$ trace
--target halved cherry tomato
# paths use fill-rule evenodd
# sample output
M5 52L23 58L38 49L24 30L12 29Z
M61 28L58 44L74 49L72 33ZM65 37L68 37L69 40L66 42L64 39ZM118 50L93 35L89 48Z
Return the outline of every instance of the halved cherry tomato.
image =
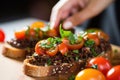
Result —
M38 22L34 22L30 27L31 28L42 28L46 25L45 24L44 22L36 21Z
M80 43L74 44L70 44L69 40L65 38L61 41L63 41L63 43L67 45L68 49L73 50L80 49L84 44L84 40L82 39Z
M58 46L56 46L56 48L55 46L53 50L53 48L46 50L46 54L50 55L48 56L53 56L57 54L58 50Z
M109 40L109 36L105 33L102 31L98 31L97 33L98 37L99 37L106 40L107 42Z
M120 80L120 65L116 65L118 66L115 66L108 71L107 76L106 75L107 80Z
M58 45L59 49L59 51L60 51L62 55L64 55L68 52L68 48L66 44L62 43Z
M93 33L88 33L87 36L87 38L94 41L97 46L98 44L99 46L100 42L98 35Z
M53 56L57 54L58 50L58 46L54 47L47 49L49 48L43 48L40 44L44 42L46 42L46 40L42 40L38 42L35 46L35 52L40 55L44 54L48 54L49 56ZM50 44L50 43L49 42L49 44ZM46 45L47 45L47 44L46 43Z
M98 70L100 71L106 76L107 73L111 68L112 67L110 63L106 58L100 57L94 57L96 58L92 58L92 59L88 61L87 67L90 67L88 68L95 66L96 65Z
M106 80L105 76L99 71L95 69L85 69L81 71L80 71L75 78L75 80Z
M25 37L25 30L20 30L22 31L17 31L14 33L16 38L19 39L24 39Z
M35 46L35 52L39 55L45 54L45 50L40 47L40 45L41 41L37 42L37 44Z
M51 37L54 37L58 35L56 29L50 29L49 31L48 29L47 35Z
M4 42L5 36L5 34L1 28L0 30L0 42Z

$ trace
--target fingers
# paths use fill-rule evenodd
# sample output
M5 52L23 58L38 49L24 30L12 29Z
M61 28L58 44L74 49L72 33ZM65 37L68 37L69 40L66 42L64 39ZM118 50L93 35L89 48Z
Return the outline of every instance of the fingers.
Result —
M66 11L66 13L64 9L66 9L66 6L63 6L66 4L67 6L66 2L67 4L68 0L60 0L53 8L51 14L50 20L50 24L51 28L57 27L58 26L61 19L66 17L68 13L68 11ZM63 14L64 11L65 13Z
M92 0L88 3L87 7L86 7L81 11L74 14L70 17L65 20L63 24L63 28L66 29L70 29L78 25L79 24L81 24L85 21L95 16L105 9L113 0L105 1L107 0Z
M61 20L63 20L69 16L71 12L72 9L73 11L74 6L75 8L77 4L77 0L60 0L54 7L52 10L51 16L50 19L50 23L51 21L50 25L52 29L53 28L58 27ZM74 9L74 11L72 12L74 12L78 9Z

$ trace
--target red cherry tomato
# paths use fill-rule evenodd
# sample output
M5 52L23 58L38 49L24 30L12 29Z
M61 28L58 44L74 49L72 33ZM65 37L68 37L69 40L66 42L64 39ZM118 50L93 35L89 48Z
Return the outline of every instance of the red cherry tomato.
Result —
M66 44L62 43L58 45L59 51L63 54L61 55L65 55L68 51L68 46L67 48Z
M63 43L67 45L68 49L73 50L80 49L84 44L84 40L82 39L83 40L79 43L75 44L70 44L69 40L65 38L61 41L63 41Z
M47 54L50 56L53 56L57 54L58 50L58 46L54 47L48 49L47 47L47 49L40 46L42 45L39 44L46 42L46 40L42 40L38 42L35 46L35 52L40 55ZM49 42L48 41L48 43L49 43ZM46 43L46 45L47 45L47 44Z
M108 35L102 31L98 31L97 33L98 37L106 40L107 41L110 39Z
M81 71L80 71L75 78L75 80L106 80L105 76L98 70L94 69L85 69Z
M118 66L115 66L108 71L107 76L106 75L107 80L120 80L120 65L116 65Z
M23 31L17 31L14 33L16 38L19 39L24 39L25 37L25 30L21 30Z
M53 56L57 54L58 50L58 46L57 45L54 49L50 48L52 49L46 50L46 54L50 55L48 56Z
M45 53L45 50L40 47L40 45L41 41L39 41L35 46L35 52L39 55L41 55Z
M1 28L0 30L0 42L4 42L5 36L5 34Z
M112 67L109 61L106 59L102 57L96 57L94 58L93 58L88 62L87 67L94 67L92 66L97 65L97 69L103 73L105 76L107 73L111 68Z
M88 33L87 36L87 38L93 40L97 46L98 44L99 46L100 42L99 38L97 34Z

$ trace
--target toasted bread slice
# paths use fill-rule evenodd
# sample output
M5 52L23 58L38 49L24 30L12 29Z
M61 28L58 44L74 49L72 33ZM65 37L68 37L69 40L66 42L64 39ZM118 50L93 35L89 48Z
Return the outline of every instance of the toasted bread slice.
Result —
M5 43L4 45L3 43L2 54L8 57L17 59L21 59L25 58L26 52L24 49L20 49L13 47L7 43Z
M25 59L24 62L24 73L27 75L34 77L38 77L44 80L47 80L47 78L51 78L53 80L68 80L68 79L71 75L75 75L76 74L82 69L83 69L83 68L85 65L85 61L82 61L82 60L78 62L70 63L72 64L64 63L60 65L58 65L52 66L54 65L46 66L39 66L31 64L30 65L30 61L29 63L30 59Z

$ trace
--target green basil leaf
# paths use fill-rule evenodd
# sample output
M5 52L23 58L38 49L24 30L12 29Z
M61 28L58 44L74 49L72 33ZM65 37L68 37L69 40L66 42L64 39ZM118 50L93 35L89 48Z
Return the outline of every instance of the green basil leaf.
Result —
M60 35L63 39L65 37L69 37L69 36L74 34L70 31L67 31L62 29L62 25L60 23Z

